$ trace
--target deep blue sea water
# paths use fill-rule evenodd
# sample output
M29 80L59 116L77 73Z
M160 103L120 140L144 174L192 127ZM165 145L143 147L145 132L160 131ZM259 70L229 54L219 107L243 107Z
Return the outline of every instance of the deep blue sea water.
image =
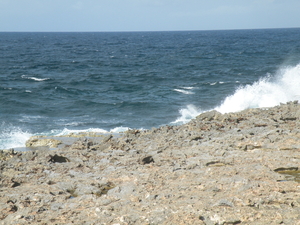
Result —
M170 32L56 33L0 33L0 149L24 146L25 141L33 134L55 135L79 131L105 131L117 132L128 129L147 129L168 124L182 124L204 111L215 109L223 113L243 110L247 108L275 106L282 102L300 99L300 29L264 29L258 30L194 31Z

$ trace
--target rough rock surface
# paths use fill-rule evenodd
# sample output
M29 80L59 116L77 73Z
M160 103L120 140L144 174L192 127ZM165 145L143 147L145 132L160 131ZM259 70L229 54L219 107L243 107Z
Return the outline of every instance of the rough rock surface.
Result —
M260 109L250 109L237 113L221 114L215 111L204 113L185 125L179 126L166 126L147 131L131 130L118 137L110 135L100 139L94 139L87 137L79 137L71 144L55 150L37 150L25 152L17 152L11 149L0 153L0 224L155 224L221 224L225 225L242 224L300 224L300 186L297 178L300 161L300 105L295 101L272 108Z
M53 139L41 138L37 137L39 136L35 136L31 138L27 141L26 142L26 147L37 147L42 146L53 147L51 148L56 147L54 148L58 147L58 145L62 144L62 142L58 140Z

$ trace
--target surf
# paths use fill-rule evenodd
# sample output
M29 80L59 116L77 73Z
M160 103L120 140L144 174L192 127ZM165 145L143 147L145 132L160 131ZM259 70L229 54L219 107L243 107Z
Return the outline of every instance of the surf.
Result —
M300 100L300 64L295 66L287 66L279 69L275 75L266 74L267 75L251 85L242 86L238 87L236 91L231 95L225 98L221 105L214 109L222 113L235 112L250 108L272 107L289 101Z
M7 149L19 147L24 147L25 145L25 143L33 134L27 131L22 130L21 128L9 125L5 124L7 123L3 123L1 124L0 141L0 149Z
M218 111L223 114L225 113L236 112L251 108L258 108L273 107L281 103L285 103L291 101L300 100L300 63L295 66L284 66L279 69L274 75L267 74L254 83L246 85L241 85L235 90L233 94L228 96L217 106L206 111L201 109L201 107L190 104L183 108L179 110L180 116L174 121L170 123L174 125L178 125L186 123L200 114L207 111L214 110Z

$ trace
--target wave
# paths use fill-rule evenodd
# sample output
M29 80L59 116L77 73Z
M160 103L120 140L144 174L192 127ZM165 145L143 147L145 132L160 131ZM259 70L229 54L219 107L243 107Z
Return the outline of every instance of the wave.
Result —
M250 85L239 86L232 95L226 97L222 103L218 106L209 110L216 110L222 113L236 112L244 110L250 108L256 108L273 107L281 103L285 103L291 101L300 100L300 64L294 66L290 66L284 67L278 70L276 74L273 75L267 74L266 77L262 78ZM189 121L205 111L202 110L194 105L188 105L187 107L179 110L180 116L174 121L170 123L176 125L185 123Z
M291 66L282 68L273 76L269 74L265 77L256 82L251 85L241 86L236 90L234 94L227 97L225 99L221 105L215 108L218 111L222 113L235 112L243 110L249 108L253 108L272 107L289 101L300 100L300 64L297 65L291 68Z
M227 82L221 81L218 82L208 83L209 85L213 86L217 84L225 84Z
M47 120L50 118L38 115L29 115L23 114L25 115L20 115L20 118L17 120L20 122L28 122L40 120L45 119L43 120Z
M67 135L73 133L82 133L91 132L107 134L108 133L114 133L112 134L120 133L124 132L130 129L129 127L117 127L110 130L106 130L98 128L78 129L71 129L65 128L61 130L51 130L50 132L36 133L35 134L24 131L20 128L12 126L7 126L4 122L1 126L0 141L0 150L3 149L17 148L21 147L25 147L25 144L28 139L33 136L60 136Z
M108 133L118 133L123 132L129 129L129 128L118 127L113 129L112 129L109 131L103 129L97 128L80 129L78 130L65 128L62 130L52 130L50 134L46 134L44 135L54 136L58 136L67 135L73 133L84 133L88 132L103 133L103 134Z
M6 126L6 124L4 122L1 126L0 141L0 149L7 149L19 147L23 147L25 146L25 142L34 134L32 134L26 131L24 131L20 128L12 126Z
M203 112L198 108L195 106L191 104L189 105L186 106L188 107L179 110L179 113L182 115L175 120L176 121L171 122L171 124L176 125L178 125L183 124L188 122L192 119L199 115L199 114Z
M49 131L51 132L47 132L36 134L33 135L51 136L59 136L68 135L72 133L86 133L90 132L107 134L108 133L119 133L124 132L130 129L129 127L118 127L108 130L103 129L99 128L78 129L71 129L65 128L61 130L58 129L54 130ZM1 145L0 148L1 150Z
M190 90L195 89L195 87L181 87L184 89Z
M184 94L190 95L188 94L194 94L194 92L180 89L175 89L173 90Z
M43 81L49 80L51 78L41 78L33 77L29 77L25 75L20 76L25 79L29 79L40 82Z
M215 107L210 108L223 113L235 112L250 108L272 107L289 101L300 100L300 63L299 65L283 67L274 74L267 74L266 76L251 84L239 86L236 90L233 90L233 94L226 97ZM16 147L24 147L26 141L33 135L65 135L71 133L85 132L112 133L119 133L131 129L127 127L117 127L110 130L106 130L98 128L94 128L78 130L63 128L67 125L75 126L78 124L66 124L65 121L62 125L62 129L49 131L48 133L39 134L35 134L25 131L20 128L9 125L4 123L0 124L0 149L6 149ZM189 105L180 109L178 118L169 124L173 125L177 125L186 123L200 114L204 112L201 108L201 106ZM192 87L182 87L174 90L181 92L191 92ZM23 122L27 122L35 118L28 118L22 117ZM203 106L202 107L207 109L207 107Z

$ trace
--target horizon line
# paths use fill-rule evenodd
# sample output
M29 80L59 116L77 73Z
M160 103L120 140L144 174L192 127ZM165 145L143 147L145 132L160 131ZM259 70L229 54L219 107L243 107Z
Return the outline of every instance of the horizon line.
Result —
M137 32L135 33L142 32L186 32L205 31L225 31L244 30L259 30L286 29L299 29L300 27L279 27L277 28L238 28L218 29L201 29L173 30L134 30L106 31L0 31L0 33L132 33Z

